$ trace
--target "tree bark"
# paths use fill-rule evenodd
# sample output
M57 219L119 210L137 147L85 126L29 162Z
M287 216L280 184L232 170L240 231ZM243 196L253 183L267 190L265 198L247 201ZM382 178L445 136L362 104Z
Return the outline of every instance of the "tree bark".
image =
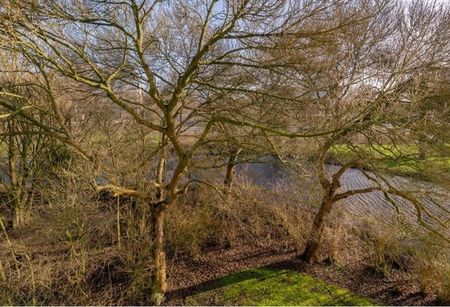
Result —
M25 220L25 213L20 203L21 202L16 202L15 207L14 205L13 228L15 229L19 228L24 224Z
M314 219L313 225L308 238L303 254L301 255L301 259L309 263L313 263L317 261L318 252L324 229L326 221L331 209L334 202L332 198L326 196L323 200L319 209L319 210Z
M153 303L159 305L161 302L167 289L166 262L166 257L164 247L164 222L165 206L160 205L151 208L151 223L152 245L152 258L154 265L154 271L152 277L152 287ZM161 155L159 159L156 174L156 182L161 185L164 183L165 175L165 170L167 155L167 147L163 144L166 136L162 135L162 144ZM157 200L162 201L165 197L163 188L158 186L156 196Z
M151 252L154 265L154 272L152 275L152 295L158 295L163 296L167 289L166 266L166 257L164 247L164 210L161 208L157 208L152 211L152 230L152 250Z
M228 191L232 190L231 189L232 184L234 176L234 168L236 164L236 161L241 149L239 148L233 148L230 152L229 160L227 164L226 176L225 177L224 184L227 188Z
M13 198L13 228L17 228L21 227L24 221L24 214L22 206L21 197L21 192L19 184L20 182L19 174L17 170L19 163L17 156L17 149L15 137L13 136L14 130L13 122L8 124L9 134L10 132L8 143L8 160L9 172L11 183L11 195Z
M164 182L165 174L165 170L167 155L167 147L166 145L162 145L160 158L159 158L156 175L156 181L158 184L162 184ZM165 140L165 137L163 134L162 139L162 144ZM158 198L161 197L160 195Z

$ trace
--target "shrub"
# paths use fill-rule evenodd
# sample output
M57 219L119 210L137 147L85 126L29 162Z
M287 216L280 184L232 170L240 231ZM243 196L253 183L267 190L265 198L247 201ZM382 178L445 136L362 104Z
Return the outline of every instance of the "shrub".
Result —
M412 241L393 226L383 225L378 225L374 222L372 223L362 223L359 234L363 244L367 247L369 254L369 263L375 271L383 276L389 275L391 271L407 271L411 269L412 263L415 256L421 247L417 241Z

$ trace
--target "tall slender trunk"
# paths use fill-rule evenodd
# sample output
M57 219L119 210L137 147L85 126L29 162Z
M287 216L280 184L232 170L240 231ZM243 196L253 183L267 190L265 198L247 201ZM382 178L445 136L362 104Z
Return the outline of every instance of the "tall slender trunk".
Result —
M26 222L27 216L29 209L29 202L28 191L26 190L26 186L23 186L20 182L15 186L13 187L14 207L13 228L19 228L23 226Z
M318 212L315 217L304 251L301 257L303 260L309 263L312 263L317 261L318 252L324 229L327 218L334 203L332 196L328 194L324 198L322 202Z
M235 168L237 158L241 150L240 148L236 147L237 148L233 148L230 152L229 160L227 164L226 176L225 177L224 183L227 188L228 192L232 189L231 188L234 176L234 166Z
M25 213L20 203L16 203L14 207L13 218L13 228L17 229L18 228L19 228L24 224L25 220Z
M164 182L165 174L165 169L167 157L167 146L164 146L163 144L163 148L161 150L161 154L158 162L156 176L156 183L161 184ZM164 136L163 139L164 141Z
M151 254L154 266L154 271L152 277L152 287L153 303L159 305L162 301L164 294L167 289L166 262L166 256L164 246L164 219L166 204L162 205L162 204L155 207L151 207L151 229L152 247ZM167 154L167 146L164 145L165 137L163 134L161 139L162 145L161 154L158 163L156 173L156 183L163 185L165 177ZM156 197L158 201L163 201L165 196L163 187L157 187Z
M152 294L158 296L162 297L167 289L166 264L166 257L164 247L164 217L165 213L163 209L158 207L152 210L152 219L151 217L152 227L151 231L152 235L152 248L151 252L155 270L152 276Z
M11 183L11 195L13 198L13 228L19 228L23 224L24 220L24 209L22 205L21 198L21 190L19 186L20 180L19 175L17 170L18 164L16 141L15 137L13 136L14 128L13 123L10 122L8 125L10 135L8 139L8 160L9 172Z

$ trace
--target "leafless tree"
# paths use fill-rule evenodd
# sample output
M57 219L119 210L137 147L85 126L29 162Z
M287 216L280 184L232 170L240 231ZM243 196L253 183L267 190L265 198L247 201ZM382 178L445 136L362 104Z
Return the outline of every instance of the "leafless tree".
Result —
M318 101L325 109L318 119L344 129L323 138L317 164L319 181L324 191L324 196L313 224L302 258L310 262L315 261L326 221L333 206L336 202L354 195L382 191L389 201L399 210L390 195L405 199L415 208L418 221L420 225L430 228L423 220L424 215L446 229L446 222L429 210L421 198L402 188L391 184L382 176L365 175L373 182L373 186L354 190L340 191L342 175L351 167L369 169L373 172L380 171L383 167L379 160L388 159L400 161L410 157L411 153L404 149L406 144L415 143L410 133L415 130L417 140L427 138L429 144L442 144L445 134L448 110L444 103L439 106L433 105L430 109L428 97L436 94L434 90L428 91L418 85L425 71L433 70L437 74L445 68L449 45L445 38L448 34L448 11L416 1L409 6L393 6L395 14L379 11L365 26L363 31L367 36L358 34L358 27L352 31L358 35L353 40L349 34L347 42L355 54L343 56L348 62L342 69L328 69L324 76L338 81L334 87L319 88L320 93ZM357 152L354 158L345 162L330 176L325 168L326 158L330 150L335 144L345 144L349 150ZM378 154L378 158L373 155L363 154L359 146L361 137L372 151ZM377 146L388 148L389 154L382 153ZM435 116L433 122L429 123L431 114Z
M193 158L199 151L213 127L220 123L278 130L270 121L255 125L259 112L251 111L256 105L235 105L230 109L223 98L230 92L237 100L246 95L254 96L250 101L259 101L259 107L277 106L270 99L287 101L284 93L274 91L276 67L280 63L261 63L258 59L261 51L273 47L270 38L285 35L310 36L309 31L299 32L301 25L313 24L313 18L333 7L343 5L344 1L276 1L229 0L167 1L128 0L120 2L98 1L14 1L4 0L0 12L2 39L9 42L9 47L28 60L44 81L53 78L89 90L101 100L106 100L125 114L125 118L139 128L160 136L160 142L154 153L161 158L153 179L140 188L124 186L122 182L111 182L96 189L111 191L115 196L128 195L139 199L147 204L151 214L151 232L153 237L152 258L155 268L152 284L152 293L160 295L167 289L164 244L164 215L167 207L172 205L193 182L184 179ZM98 167L101 163L84 141L74 137L61 113L64 103L53 94L51 81L45 85L49 95L48 104L33 107L41 111L40 115L54 118L58 128L49 127L30 112L20 111L21 116L55 138L69 145ZM175 167L164 177L163 173L167 150L174 152ZM4 100L0 100L1 106L15 113L18 108ZM198 132L191 138L187 137L190 126L195 126ZM246 109L237 117L231 112L237 108ZM134 97L130 92L138 93ZM80 99L74 101L81 104Z

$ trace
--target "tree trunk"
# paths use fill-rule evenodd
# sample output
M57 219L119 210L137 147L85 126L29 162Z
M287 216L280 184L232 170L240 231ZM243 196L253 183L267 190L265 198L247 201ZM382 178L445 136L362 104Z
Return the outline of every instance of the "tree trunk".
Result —
M318 212L314 219L313 225L311 230L303 253L301 259L309 263L313 263L317 261L318 252L322 237L326 221L329 214L332 206L334 202L330 197L326 196L323 200Z
M158 297L162 298L164 294L167 289L166 272L166 257L164 247L164 210L160 208L156 208L155 210L152 210L152 252L152 258L154 265L154 271L152 277L152 293L154 297L158 301ZM158 304L159 302L155 302Z
M160 305L164 298L164 294L167 289L166 262L166 258L164 246L164 223L165 205L159 205L155 207L151 207L151 223L152 245L152 249L151 253L154 266L154 271L152 277L152 303L156 305ZM156 173L156 183L161 185L164 184L167 154L167 146L164 145L165 137L163 134L161 140L162 144L161 153L158 163ZM156 198L162 202L165 196L163 187L158 187L156 193Z
M24 210L21 205L20 200L14 203L16 204L14 205L13 228L15 229L19 228L24 224L25 220L25 214Z
M13 135L14 131L12 122L8 126L10 134L9 138L8 147L8 160L9 172L11 183L11 195L13 198L13 228L18 228L23 225L24 219L24 214L22 206L19 183L21 182L19 176L17 168L19 164L17 156L17 152L16 141Z
M163 146L161 150L161 154L158 163L156 175L156 181L158 184L162 184L164 182L165 174L165 170L167 155L167 146ZM164 135L162 138L164 142Z
M233 148L230 152L229 160L227 164L226 176L225 177L224 183L227 188L228 191L232 190L231 189L232 184L234 176L234 166L236 165L236 161L241 149L239 148Z

